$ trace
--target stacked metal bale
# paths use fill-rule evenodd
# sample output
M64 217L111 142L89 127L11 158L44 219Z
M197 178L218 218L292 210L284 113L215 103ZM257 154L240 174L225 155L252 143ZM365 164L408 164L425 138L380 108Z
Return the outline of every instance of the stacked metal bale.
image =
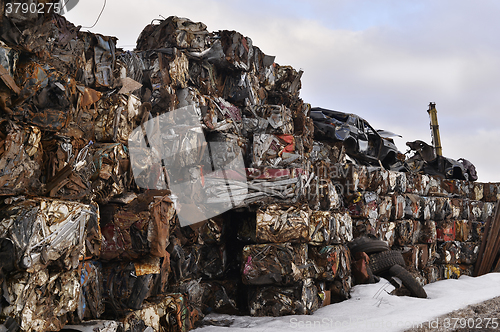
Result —
M449 278L457 278L461 275L473 275L474 265L477 259L486 221L494 216L494 210L498 199L496 194L485 194L485 187L489 191L498 185L444 179L435 176L387 171L379 168L352 166L345 173L344 182L348 191L346 203L353 219L355 236L371 234L386 242L394 249L402 251L408 268L413 272L414 277L423 284Z
M207 32L205 24L174 17L144 28L134 52L124 52L116 48L116 38L82 31L59 15L18 15L14 13L2 17L1 61L5 71L0 88L1 134L2 256L13 257L2 268L2 317L12 319L25 331L59 330L66 324L92 319L111 319L119 321L126 332L146 325L158 331L159 326L182 330L189 329L205 313L213 311L236 313L243 312L246 305L246 289L241 290L243 243L237 239L241 226L234 218L239 213L262 216L266 209L255 212L264 202L275 214L289 209L290 221L304 225L303 239L279 235L266 241L278 247L298 248L296 269L304 272L303 276L292 283L272 283L268 286L302 285L298 295L292 293L293 301L304 303L301 295L312 290L304 305L310 308L296 313L312 312L318 305L319 297L312 278L305 273L310 214L306 194L312 180L308 155L312 148L312 121L307 117L309 106L298 97L301 73L288 66L281 66L253 45L251 39L233 31ZM244 154L249 191L239 205L240 211L231 211L197 225L182 228L174 209L176 201L170 190L155 184L145 190L142 185L151 180L152 168L144 179L131 171L144 160L131 158L129 142L134 142L134 130L147 121L189 104L200 111L200 122L206 135L220 141L233 142ZM208 187L213 178L203 177Z

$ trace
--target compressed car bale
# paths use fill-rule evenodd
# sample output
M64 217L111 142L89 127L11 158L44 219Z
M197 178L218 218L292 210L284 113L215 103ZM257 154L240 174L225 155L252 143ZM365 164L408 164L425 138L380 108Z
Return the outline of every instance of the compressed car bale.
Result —
M456 235L456 221L454 220L446 220L444 221L440 221L436 223L436 228L437 240L440 241L455 241Z
M292 242L305 243L310 240L309 229L309 222L311 211L307 205L290 206L273 204L261 208L257 211L255 224L256 230L256 240L261 243L269 243Z
M377 207L378 195L374 192L368 192L360 193L358 192L351 197L351 202L348 206L349 213L352 218L374 219L378 219L378 211Z
M77 309L81 290L80 278L76 270L60 272L51 272L47 269L41 269L31 273L27 272L21 272L8 279L4 284L4 292L3 296L9 301L9 305L2 308L2 316L7 317L14 317L23 331L59 331L67 322L66 314L73 312Z
M349 253L347 249L344 245L330 245L328 246L311 247L309 251L311 259L314 261L317 268L316 275L316 279L326 281L333 281L337 278L344 278L350 275L350 266Z
M455 242L449 242L444 242L437 245L437 251L438 259L435 261L440 264L459 264L461 248L459 244Z
M320 307L320 299L318 295L318 290L312 279L306 279L298 285L289 287L270 286L258 287L252 290L249 296L249 303L250 315L255 316L275 316L311 314Z
M4 119L0 119L2 138L0 138L0 195L16 195L26 193L34 194L39 193L41 188L39 178L42 167L42 147L41 140L42 136L39 128L35 126L23 126L13 123L9 123Z
M411 245L415 244L415 238L414 233L415 235L416 228L418 221L405 219L394 222L396 223L395 244L400 246Z
M278 244L266 244L248 245L243 248L241 270L242 268L242 280L244 284L257 285L288 285L296 283L304 279L307 274L306 264L308 257L308 248L307 244L301 244L282 243Z
M85 256L86 226L89 220L97 218L98 211L95 207L77 202L72 202L43 198L35 198L16 202L0 211L2 230L0 237L12 243L14 265L12 269L25 270L32 273L50 266L55 266L68 270L77 269L79 262L79 258ZM101 234L92 234L98 237ZM95 240L100 241L100 237Z
M383 241L385 242L391 247L394 245L396 232L396 223L391 221L387 222L377 222L375 231L378 238Z

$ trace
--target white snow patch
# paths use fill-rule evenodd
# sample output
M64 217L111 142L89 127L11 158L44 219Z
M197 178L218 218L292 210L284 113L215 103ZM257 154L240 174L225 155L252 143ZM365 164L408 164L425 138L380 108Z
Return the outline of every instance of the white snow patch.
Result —
M351 294L351 299L321 308L311 315L298 315L279 317L257 317L210 314L208 318L219 320L225 319L234 321L230 327L210 326L196 329L195 332L210 332L217 331L232 332L241 331L250 332L254 331L258 332L329 331L364 331L379 332L402 331L412 327L418 327L423 324L449 312L496 297L500 295L500 273L491 273L478 277L462 276L458 279L443 280L424 286L428 299L422 299L404 296L397 296L388 294L395 288L384 279L375 284L353 286Z

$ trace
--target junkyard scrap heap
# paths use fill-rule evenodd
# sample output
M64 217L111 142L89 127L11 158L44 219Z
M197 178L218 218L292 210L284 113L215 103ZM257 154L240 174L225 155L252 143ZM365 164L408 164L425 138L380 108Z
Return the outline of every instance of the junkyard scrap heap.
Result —
M473 274L486 224L493 230L500 184L465 181L465 176L432 169L432 160L414 159L406 165L390 140L357 116L316 108L299 99L302 72L280 64L253 44L251 39L233 31L209 32L204 24L173 16L144 27L133 52L116 48L117 38L81 31L61 15L14 14L2 15L0 41L0 317L9 331L58 331L68 326L77 329L83 322L99 320L94 331L188 331L208 313L266 315L311 314L322 305L347 299L355 282L350 268L355 265L347 244L362 235L380 239L403 254L406 267L421 284ZM195 121L187 120L188 109L193 111ZM231 164L240 156L242 168Z

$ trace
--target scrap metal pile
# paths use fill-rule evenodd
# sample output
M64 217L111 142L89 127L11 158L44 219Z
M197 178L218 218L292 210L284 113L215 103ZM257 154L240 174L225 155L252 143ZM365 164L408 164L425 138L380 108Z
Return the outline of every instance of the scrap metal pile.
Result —
M309 314L327 303L347 299L353 284L350 253L347 244L357 236L371 234L402 250L408 266L421 283L472 273L486 219L492 217L500 186L440 178L420 173L400 172L346 162L346 144L329 137L314 140L315 129L310 106L299 98L302 72L280 64L252 44L252 40L234 31L209 32L204 24L173 16L145 27L133 52L116 49L116 38L82 31L60 15L12 14L1 17L0 71L0 225L1 285L0 314L8 331L57 331L70 326L75 329L92 320L96 331L187 331L210 312L235 314L266 315Z

